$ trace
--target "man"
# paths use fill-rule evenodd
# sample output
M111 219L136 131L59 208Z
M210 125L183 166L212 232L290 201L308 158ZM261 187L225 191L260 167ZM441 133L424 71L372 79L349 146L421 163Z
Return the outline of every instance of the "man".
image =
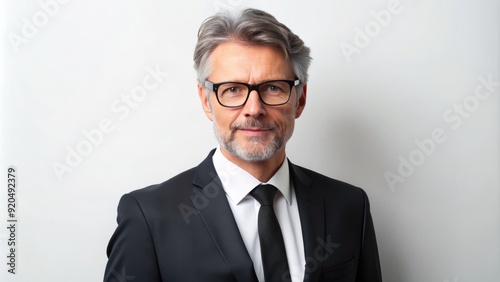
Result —
M110 241L107 252L109 258L104 281L141 281L145 282L168 281L218 282L233 281L338 281L375 282L382 281L375 236L367 196L363 190L292 164L286 159L285 146L292 135L295 119L300 117L306 103L307 87L307 71L310 61L309 50L300 38L272 16L262 11L249 9L236 14L220 13L206 20L200 28L194 57L198 78L198 92L205 114L212 122L219 145L201 164L162 183L132 192L123 196L118 207L118 226Z

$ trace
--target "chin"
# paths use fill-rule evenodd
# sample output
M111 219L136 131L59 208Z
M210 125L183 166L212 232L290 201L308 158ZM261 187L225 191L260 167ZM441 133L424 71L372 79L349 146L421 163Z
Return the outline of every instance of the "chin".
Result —
M276 144L266 145L260 144L254 144L248 145L243 148L240 146L230 146L230 148L225 148L232 154L241 159L248 162L259 162L266 161L270 159L276 155L280 148Z

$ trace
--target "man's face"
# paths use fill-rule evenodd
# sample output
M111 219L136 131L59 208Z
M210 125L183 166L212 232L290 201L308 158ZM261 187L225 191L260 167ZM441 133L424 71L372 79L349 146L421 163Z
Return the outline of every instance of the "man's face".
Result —
M286 104L278 106L270 106L263 104L256 91L252 91L247 101L243 106L236 108L229 108L221 106L218 102L213 91L207 97L204 86L198 85L198 90L202 105L208 118L213 121L214 129L223 153L230 158L235 157L246 162L256 162L268 160L273 157L282 159L284 155L285 144L291 137L294 127L294 120L300 116L305 105L306 97L306 86L303 87L303 93L299 99L293 86L290 100ZM227 42L218 46L211 55L212 72L207 79L213 83L228 82L242 82L250 84L256 84L270 80L295 80L292 63L273 47L246 45L234 42Z

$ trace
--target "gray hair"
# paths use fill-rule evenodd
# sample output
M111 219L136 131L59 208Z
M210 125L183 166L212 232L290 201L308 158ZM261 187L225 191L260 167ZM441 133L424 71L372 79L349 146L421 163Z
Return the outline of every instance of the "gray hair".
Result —
M198 32L198 39L193 58L195 63L194 67L197 72L197 76L198 82L202 85L211 72L210 56L214 49L220 44L231 40L238 41L248 44L255 45L273 46L282 52L286 58L292 61L293 69L296 76L302 84L307 83L308 75L308 68L311 61L310 50L299 37L295 34L286 26L280 22L273 16L263 11L255 9L246 9L238 13L220 12L213 16L206 19L202 24ZM299 86L296 91L300 95L302 90Z

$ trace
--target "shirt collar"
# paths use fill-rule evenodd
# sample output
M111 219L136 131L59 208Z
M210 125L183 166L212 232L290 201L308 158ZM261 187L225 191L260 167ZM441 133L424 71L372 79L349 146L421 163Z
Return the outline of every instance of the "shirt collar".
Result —
M289 205L291 205L290 180L290 175L288 163L286 158L278 170L267 183L263 183L261 182L249 173L228 160L221 152L219 146L212 157L212 158L215 169L219 177L223 187L226 193L232 201L238 204L258 185L261 184L270 184L276 187L284 197Z

